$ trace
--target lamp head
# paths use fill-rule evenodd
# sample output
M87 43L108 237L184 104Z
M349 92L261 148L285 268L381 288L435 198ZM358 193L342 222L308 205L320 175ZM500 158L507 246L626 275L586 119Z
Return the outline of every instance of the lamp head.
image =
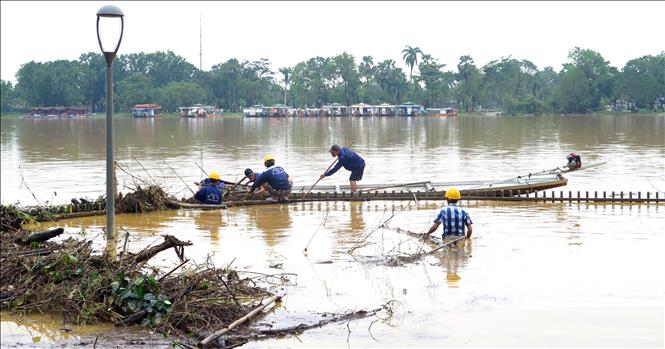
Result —
M122 38L124 30L124 13L117 7L113 5L106 5L99 9L97 13L97 35L100 48L105 57L108 66L110 67L113 60L119 48Z

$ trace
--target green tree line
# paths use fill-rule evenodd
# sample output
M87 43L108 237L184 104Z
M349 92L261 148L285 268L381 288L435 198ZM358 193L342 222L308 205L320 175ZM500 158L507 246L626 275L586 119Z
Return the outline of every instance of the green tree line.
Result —
M393 59L375 61L370 55L359 59L345 52L331 57L314 57L290 67L282 67L274 71L269 60L241 61L233 59L216 64L208 71L202 71L171 51L120 55L114 61L114 111L125 111L139 103L158 103L167 111L176 111L177 107L200 103L218 106L231 111L240 111L243 107L255 104L271 105L281 103L297 107L318 107L331 103L352 104L362 102L372 104L387 103L396 104L409 101L431 107L453 104L463 111L496 110L511 114L551 112L562 113L590 113L610 106L615 110L632 109L662 110L665 103L665 52L632 59L621 69L612 66L596 51L576 47L569 52L568 60L558 72L551 67L540 69L530 60L503 57L478 68L471 56L462 55L453 71L418 47L406 46L401 53L409 72L403 71ZM37 106L85 106L93 112L105 111L106 64L101 54L90 52L81 55L77 61L60 60L41 63L32 61L22 65L16 75L16 85L3 80L1 84L2 112L24 110Z

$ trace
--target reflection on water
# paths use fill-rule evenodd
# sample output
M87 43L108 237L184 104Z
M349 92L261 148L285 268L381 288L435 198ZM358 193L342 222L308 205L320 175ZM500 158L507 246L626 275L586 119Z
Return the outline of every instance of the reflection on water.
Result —
M98 333L112 331L113 325L81 326L77 326L63 323L61 317L56 315L33 315L20 317L11 315L6 313L2 313L2 320L0 324L3 346L9 344L16 345L20 343L31 346L50 347L56 342L61 343L73 343L72 340L88 335Z
M460 269L464 269L465 264L468 262L468 258L472 256L472 248L473 240L462 240L458 242L456 247L449 249L448 253L435 254L439 257L441 264L446 266L446 278L448 287L455 288L460 287L461 276L459 275Z
M313 312L330 312L373 308L394 299L403 311L392 327L379 323L372 325L372 335L381 341L376 343L366 332L373 318L351 322L350 345L372 347L390 345L453 346L491 346L497 343L513 346L539 346L557 343L562 346L655 346L663 344L663 281L656 266L663 264L662 245L663 205L614 205L608 204L471 202L462 203L474 218L473 240L461 243L448 254L436 253L418 262L397 266L365 262L356 256L370 255L378 258L396 249L403 253L413 252L420 244L409 236L377 227L391 217L390 225L418 232L426 231L443 203L433 202L420 204L375 202L300 203L279 206L234 208L224 211L174 211L118 216L118 223L132 233L130 249L136 250L154 241L162 233L193 241L194 246L185 249L187 257L202 262L208 254L219 267L230 263L241 272L296 273L289 285L277 290L286 294L283 307L264 320L278 326ZM297 339L291 338L254 343L249 346L344 346L347 332L346 323L306 332ZM41 224L43 228L65 224L67 234L78 234L82 227L95 226L96 218L82 218L58 223ZM177 264L177 256L167 251L150 263L160 266ZM347 251L366 235L368 244L352 256ZM96 234L92 228L85 232L92 237ZM607 316L616 312L622 317Z
M421 233L428 229L443 202L314 202L285 205L238 207L222 211L181 210L118 216L115 224L130 232L128 249L134 253L168 233L194 243L184 254L200 263L209 256L218 267L230 264L241 272L296 273L290 283L277 291L287 293L281 308L264 321L307 317L310 313L374 308L393 299L401 310L391 326L379 321L368 330L373 318L311 330L298 337L251 343L247 346L307 347L344 346L365 347L404 346L550 346L663 346L664 306L662 294L665 287L658 265L665 265L662 251L665 206L569 203L462 202L474 220L474 237L447 254L436 253L418 262L397 266L368 262L361 255L379 259L390 253L411 253L420 246L409 236L378 227L390 219L389 225ZM331 159L325 151L330 144L354 141L354 148L368 160L364 183L382 183L507 177L562 164L570 150L583 154L583 161L607 160L609 164L570 175L569 190L656 190L652 187L665 184L665 128L664 118L655 116L571 117L439 118L223 119L192 120L163 118L151 120L118 119L117 156L138 174L146 174L136 160L172 193L188 194L181 182L160 160L165 159L189 183L202 175L193 160L234 180L247 167L260 167L262 156L269 152L300 184L313 183ZM19 163L29 187L45 200L64 202L72 197L102 195L104 176L103 119L81 120L2 120L2 201L32 202L18 170ZM105 249L103 216L39 224L35 229L64 226L67 235L95 237L95 249ZM167 250L149 262L163 267L178 264L176 254ZM325 183L346 183L347 175L328 178ZM366 244L351 255L348 251L366 237ZM130 185L130 180L119 173L121 182Z
M200 179L202 174L193 161L200 163L208 172L214 169L230 180L238 178L246 167L261 167L261 158L270 153L295 179L295 185L312 184L331 161L326 151L332 143L346 144L353 141L353 148L367 160L364 183L379 183L506 178L563 165L567 154L573 150L582 155L583 162L607 161L607 165L570 175L569 190L656 190L654 186L665 189L665 117L652 115L618 115L608 116L475 117L439 118L247 118L210 118L206 119L166 118L149 119L117 118L115 128L116 160L136 174L163 185L173 193L182 196L190 194L175 174L164 165L163 159L189 182ZM36 203L21 179L44 201L63 203L74 197L96 197L104 193L105 168L104 118L86 119L2 119L0 138L2 149L2 202ZM326 184L346 182L347 176L340 175L325 179ZM133 185L132 179L121 171L118 175L121 185Z

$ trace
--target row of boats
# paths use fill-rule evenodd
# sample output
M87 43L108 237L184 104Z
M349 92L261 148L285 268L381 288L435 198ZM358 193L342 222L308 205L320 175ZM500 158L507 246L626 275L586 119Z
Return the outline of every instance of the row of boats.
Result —
M453 108L426 108L418 104L408 103L397 105L386 104L372 105L361 103L348 106L335 103L329 105L325 105L320 108L295 108L284 105L277 105L268 107L261 105L253 105L242 110L245 117L315 117L358 116L440 116L448 117L457 115L457 111ZM193 106L177 108L181 117L204 117L221 115L223 110L207 105L197 104ZM130 110L130 114L135 117L149 117L158 116L161 112L161 106L154 104L137 104Z
M457 113L454 108L425 108L420 105L412 103L408 103L397 105L386 104L372 105L361 103L348 106L335 103L319 108L295 108L283 105L279 105L268 107L261 105L254 105L243 109L243 113L245 117L325 117L348 116L455 116Z
M192 118L200 117L217 116L222 115L223 110L213 106L198 104L193 105L195 106L181 107L178 108L180 116ZM157 104L138 104L130 109L130 114L134 117L140 118L143 117L150 117L159 116L162 111L162 107Z

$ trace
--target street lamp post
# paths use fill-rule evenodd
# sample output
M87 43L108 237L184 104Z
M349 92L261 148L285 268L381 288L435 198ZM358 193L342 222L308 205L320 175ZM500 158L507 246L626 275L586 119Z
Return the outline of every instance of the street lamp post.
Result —
M113 158L113 124L112 119L113 97L112 63L120 46L124 30L124 13L117 7L110 4L99 9L97 13L97 36L100 48L105 58L107 64L106 105L106 231L107 239L114 239L115 233L114 221L115 209L115 186L113 172L114 163Z

